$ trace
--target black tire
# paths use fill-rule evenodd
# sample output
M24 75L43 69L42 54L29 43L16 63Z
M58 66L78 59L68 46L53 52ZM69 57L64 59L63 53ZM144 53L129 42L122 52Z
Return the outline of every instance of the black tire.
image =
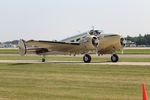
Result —
M119 58L117 54L113 54L111 57L111 61L114 62L118 62Z
M86 63L90 63L91 61L91 56L89 54L85 54L83 57L83 61Z
M42 58L42 62L45 62L46 61L45 58Z

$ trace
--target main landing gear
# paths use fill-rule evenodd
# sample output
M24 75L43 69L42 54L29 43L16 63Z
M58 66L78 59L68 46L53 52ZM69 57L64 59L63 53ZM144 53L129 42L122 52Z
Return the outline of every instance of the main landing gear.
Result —
M111 57L111 61L114 62L118 62L119 58L117 54L113 54Z
M91 56L89 54L85 54L83 57L83 61L86 63L90 63L91 61Z
M89 54L85 54L83 57L83 61L86 63L90 63L92 59L90 55ZM117 54L113 54L111 57L111 61L114 62L118 62L119 60L119 58Z
M90 63L92 59L90 55L89 54L85 54L83 57L83 61L86 63ZM119 60L119 58L117 54L113 54L111 57L111 61L114 62L118 62ZM43 55L42 62L45 62L46 61L45 56L46 55Z

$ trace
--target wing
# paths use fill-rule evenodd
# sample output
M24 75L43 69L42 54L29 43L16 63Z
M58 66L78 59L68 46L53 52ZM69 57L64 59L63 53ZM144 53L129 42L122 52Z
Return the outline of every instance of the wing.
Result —
M37 40L39 41L33 40L27 41L25 42L24 40L20 40L18 45L20 53L20 55L25 55L26 53L30 54L28 53L35 54L42 54L40 55L45 54L80 54L86 52L88 52L87 45L78 43L68 43L64 42L50 41L45 41Z
M90 42L80 43L72 43L64 42L50 41L34 40L30 40L25 42L24 40L20 40L18 45L19 49L20 55L25 55L26 53L30 54L28 53L35 54L42 54L40 55L45 54L82 54L87 53L91 50L95 49Z
M56 51L67 52L71 51L76 48L78 48L80 44L78 43L69 43L63 42L49 41L44 41L38 40L40 41L31 40L29 41L28 42L27 40L26 45L30 46L34 47L32 46L42 48L46 48L50 51Z

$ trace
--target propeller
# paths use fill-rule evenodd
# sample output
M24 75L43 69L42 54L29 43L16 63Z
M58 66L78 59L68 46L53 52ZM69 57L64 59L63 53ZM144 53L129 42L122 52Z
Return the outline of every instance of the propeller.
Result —
M95 48L96 50L96 52L99 56L99 47L98 49L99 43L99 39L97 35L95 33L94 35L95 31L93 31L93 35L92 37L91 35L91 40L92 44Z
M101 33L102 32L98 30L94 30L94 26L93 29L89 31L90 37L91 35L91 40L92 44L95 48L96 49L96 53L99 55L100 54L99 51L99 37Z

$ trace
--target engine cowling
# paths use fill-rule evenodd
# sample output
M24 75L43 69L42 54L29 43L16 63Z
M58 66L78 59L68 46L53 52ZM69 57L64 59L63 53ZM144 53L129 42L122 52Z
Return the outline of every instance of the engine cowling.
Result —
M126 42L125 38L120 38L120 43L122 47L121 50L122 48L122 54L124 54L124 48L126 44Z
M126 40L124 38L120 38L120 42L122 47L125 47L126 43Z
M98 37L94 37L96 36L92 37L92 44L94 47L98 47L99 43L99 41Z
M95 49L97 54L100 55L99 40L99 38L95 36L93 36L91 40L92 41L92 45L93 45Z

